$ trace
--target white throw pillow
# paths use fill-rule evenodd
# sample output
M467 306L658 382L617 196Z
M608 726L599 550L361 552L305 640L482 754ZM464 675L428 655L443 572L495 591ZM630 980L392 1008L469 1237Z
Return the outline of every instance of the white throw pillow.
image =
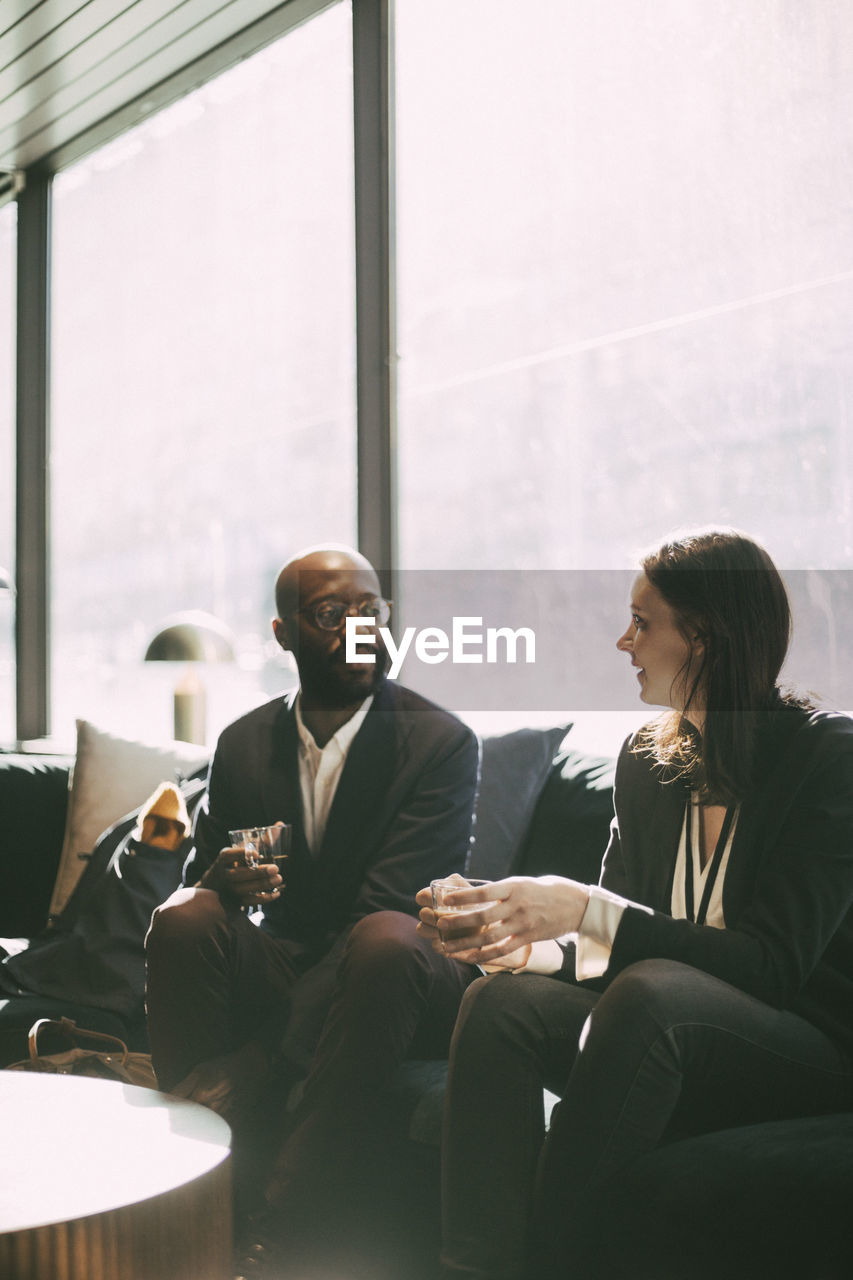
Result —
M50 915L55 916L63 909L86 865L84 856L91 853L100 835L122 817L144 802L159 783L189 774L209 760L209 748L181 742L169 742L157 745L115 737L84 720L77 720L77 752L69 783L69 799L62 851L50 906Z

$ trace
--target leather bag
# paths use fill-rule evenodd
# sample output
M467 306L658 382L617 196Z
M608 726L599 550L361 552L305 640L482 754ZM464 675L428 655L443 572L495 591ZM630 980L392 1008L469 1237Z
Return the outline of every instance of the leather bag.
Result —
M137 1052L130 1052L124 1042L118 1037L77 1027L73 1020L64 1017L59 1020L39 1019L31 1026L28 1037L29 1059L9 1065L8 1069L100 1078L156 1089L157 1083L150 1055ZM62 1044L68 1046L52 1053L45 1050Z

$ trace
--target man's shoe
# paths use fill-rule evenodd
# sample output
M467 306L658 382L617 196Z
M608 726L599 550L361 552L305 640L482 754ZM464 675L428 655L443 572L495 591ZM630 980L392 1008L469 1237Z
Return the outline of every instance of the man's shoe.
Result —
M280 1237L271 1213L265 1208L250 1215L238 1236L235 1260L235 1280L278 1280L278 1273L283 1265L283 1251Z
M304 1247L298 1250L292 1250L277 1236L264 1228L254 1233L254 1238L241 1249L236 1263L234 1280L356 1280L357 1275L365 1275L351 1270L347 1266L318 1257L316 1248Z

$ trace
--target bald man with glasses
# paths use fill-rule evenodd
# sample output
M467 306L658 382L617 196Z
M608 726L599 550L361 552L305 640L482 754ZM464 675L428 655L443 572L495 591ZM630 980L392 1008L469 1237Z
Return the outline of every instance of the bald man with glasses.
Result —
M249 712L222 732L211 765L207 802L195 825L195 853L185 868L184 885L155 913L147 942L149 1035L160 1088L206 1103L229 1119L237 1133L264 1109L272 1126L301 1093L266 1188L269 1232L290 1247L297 1225L302 1235L333 1225L320 1220L381 1138L387 1088L404 1058L445 1056L461 996L476 972L438 955L418 937L416 891L432 879L463 870L471 833L478 767L477 739L460 720L386 677L388 658L379 629L391 614L370 562L349 548L325 547L305 551L284 565L276 584L275 640L297 661L299 690ZM281 821L293 827L284 881L274 866L245 867L227 832ZM365 618L358 630L358 661L346 662L346 618Z

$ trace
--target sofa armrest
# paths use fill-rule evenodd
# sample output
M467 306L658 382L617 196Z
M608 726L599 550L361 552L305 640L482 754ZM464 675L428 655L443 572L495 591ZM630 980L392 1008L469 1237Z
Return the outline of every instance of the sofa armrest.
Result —
M63 841L68 798L68 779L72 758L65 756L35 756L0 752L0 887L0 936L33 937L45 927Z

